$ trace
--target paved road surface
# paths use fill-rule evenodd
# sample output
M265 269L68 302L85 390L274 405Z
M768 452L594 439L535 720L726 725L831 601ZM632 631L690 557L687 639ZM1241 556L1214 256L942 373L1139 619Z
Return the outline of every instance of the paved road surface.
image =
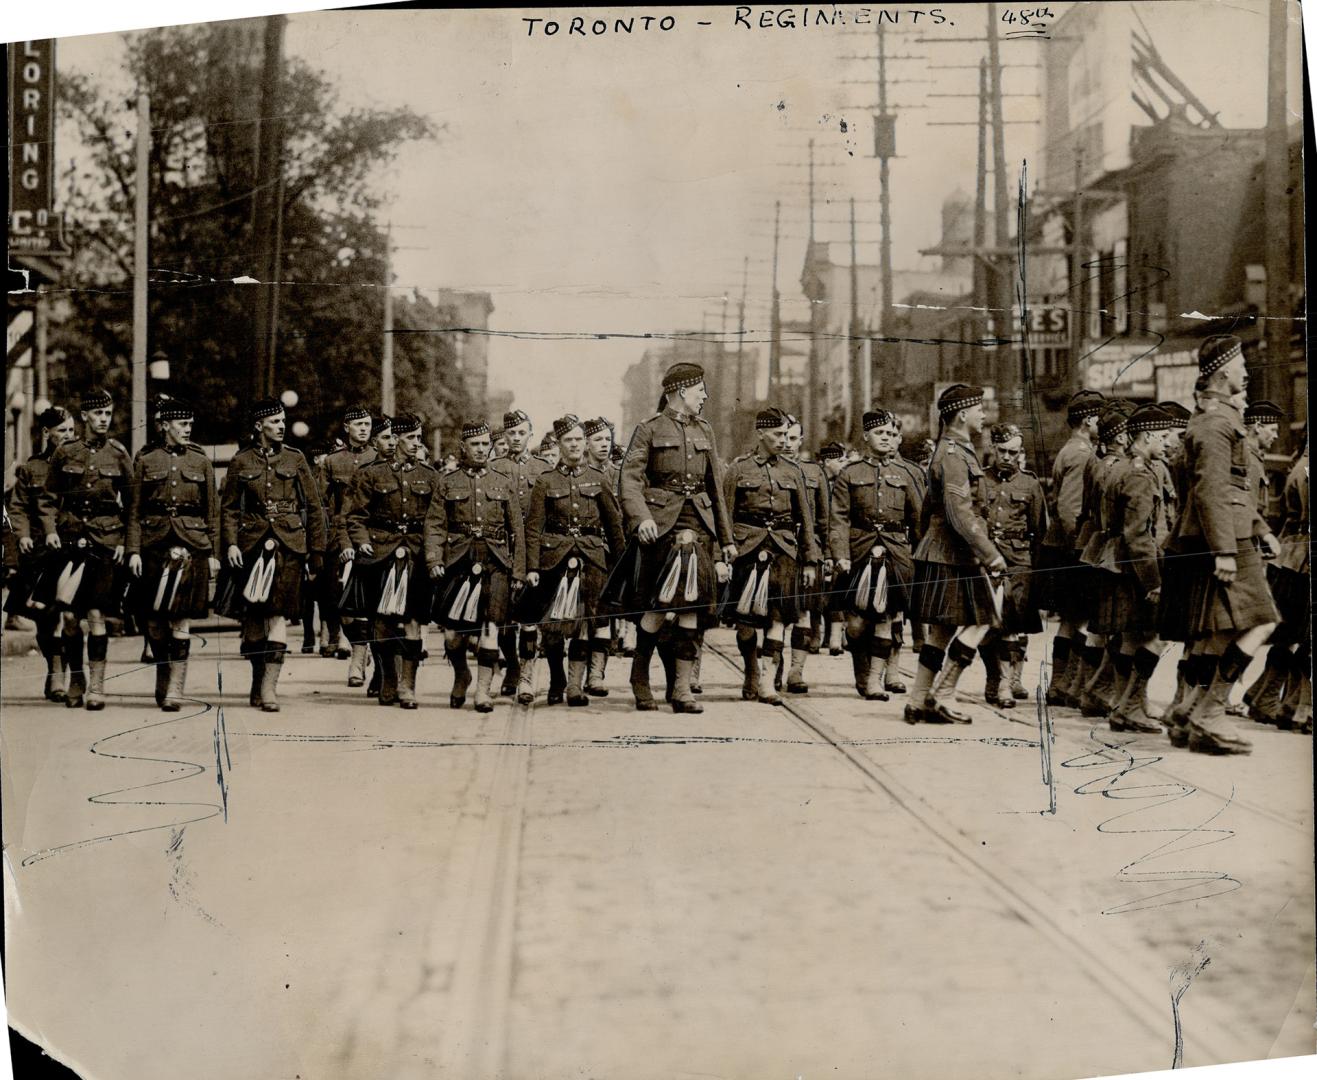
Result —
M234 635L214 633L193 647L193 708L173 717L146 707L152 678L132 641L111 643L111 708L91 714L39 703L40 658L5 661L3 739L8 1002L13 1024L95 1078L605 1077L1063 1077L1169 1068L1176 1044L1171 992L1197 969L1180 999L1184 1065L1313 1052L1312 743L1300 735L1260 729L1253 757L1221 760L1174 750L1160 738L1117 736L1071 713L1053 713L1051 739L1034 706L1006 713L971 703L972 727L908 727L898 718L902 702L862 703L852 694L847 658L810 658L810 693L783 710L739 701L739 674L728 659L706 657L703 716L632 712L622 659L611 661L612 696L585 709L501 706L489 716L444 708L448 673L436 640L421 676L422 710L384 710L343 685L345 664L298 655L286 667L279 715L250 710ZM710 635L722 657L736 655L729 634ZM983 678L966 676L966 702Z

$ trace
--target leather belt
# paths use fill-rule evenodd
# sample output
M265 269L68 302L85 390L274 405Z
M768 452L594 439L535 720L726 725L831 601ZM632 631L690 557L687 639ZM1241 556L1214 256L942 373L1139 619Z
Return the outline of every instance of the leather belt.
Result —
M295 512L299 510L299 503L294 500L267 500L262 504L268 514Z
M420 532L424 522L420 519L405 518L396 520L382 519L370 519L368 523L370 528L383 531L405 533Z
M734 517L734 522L747 525L772 529L794 529L796 525L795 518L789 514L782 514L743 512Z
M166 515L170 517L187 516L200 516L200 506L190 505L168 504L151 506L148 510L148 514Z
M118 502L111 502L103 500L93 500L73 499L65 502L62 508L65 512L82 517L88 517L102 515L120 515L123 511Z
M858 531L880 531L905 530L905 520L889 519L879 519L874 521L863 520L852 522L852 527Z
M688 498L701 493L705 490L704 485L684 485L666 486L660 489L675 493L680 494Z
M455 526L455 531L470 538L481 539L499 543L506 542L506 531L501 527L487 527L479 525L459 524Z
M994 538L1008 539L1031 540L1033 535L1027 530L1017 529L1006 529L994 527L990 531Z
M546 536L563 537L602 536L604 531L598 526L585 525L581 526L569 526L546 532Z

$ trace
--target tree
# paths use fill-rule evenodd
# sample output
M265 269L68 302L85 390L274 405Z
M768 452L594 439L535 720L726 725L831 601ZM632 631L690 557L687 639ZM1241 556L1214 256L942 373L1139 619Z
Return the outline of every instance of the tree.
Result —
M260 19L154 30L126 35L128 76L151 99L149 350L166 354L171 363L170 391L198 405L196 437L201 442L231 441L241 431L250 378L250 327L255 291L234 281L257 276L261 260L252 226L259 109L257 65ZM278 346L280 384L299 392L298 418L307 420L316 439L329 438L346 403L378 402L385 238L375 221L380 199L369 180L407 141L436 138L439 128L410 109L344 108L326 77L299 60L289 60L283 76L285 147L281 194L282 246ZM124 401L130 386L133 208L136 179L132 114L88 74L61 73L60 108L78 129L88 154L63 174L64 204L76 253L52 330L52 348L64 351L68 361L52 373L52 389L70 401L91 383L105 384ZM435 355L419 367L433 386L412 387L419 371L408 363L398 374L399 400L431 400L435 408L461 394L458 377Z

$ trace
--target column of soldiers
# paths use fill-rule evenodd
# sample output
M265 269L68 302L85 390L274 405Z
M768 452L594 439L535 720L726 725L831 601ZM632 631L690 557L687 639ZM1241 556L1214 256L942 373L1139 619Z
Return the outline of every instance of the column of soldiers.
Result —
M1168 733L1171 743L1205 753L1248 753L1239 718L1311 731L1307 445L1293 463L1284 487L1278 537L1267 521L1266 455L1284 418L1270 402L1247 403L1243 350L1237 338L1214 337L1202 345L1193 413L1173 402L1137 405L1080 390L1067 406L1072 435L1055 457L1049 492L1025 465L1023 431L1007 423L985 430L983 388L957 384L939 396L940 433L925 464L902 457L900 419L877 407L861 416L858 454L831 443L809 461L798 420L774 406L755 417L752 450L723 464L703 410L707 395L700 366L677 363L664 376L658 411L638 425L623 453L607 420L560 417L532 454L532 424L524 411L508 412L496 436L482 419L464 424L459 454L439 470L425 461L421 420L411 414L383 419L356 405L343 414L343 444L312 466L284 441L285 409L273 399L252 406L250 444L236 454L217 493L210 462L190 441L193 413L183 402L165 401L154 411L154 443L134 460L110 435L114 403L100 390L82 400L83 437L63 409L42 415L43 446L22 468L7 512L18 565L5 610L32 615L47 664L45 697L75 707L105 707L106 617L132 611L157 669L156 704L170 712L184 704L191 622L213 609L239 621L253 707L275 712L289 626L312 595L326 624L340 624L351 645L347 681L385 705L416 709L426 625L439 625L452 678L448 705L490 712L499 693L530 705L541 658L548 673L546 703L582 707L605 695L608 656L628 652L635 709L659 708L651 670L658 654L672 712L701 713L699 665L706 631L720 623L734 628L744 670L741 698L780 707L788 694L808 694L805 666L810 653L849 651L856 695L877 702L908 693L907 723L971 723L956 696L962 674L979 659L986 670L984 701L1005 710L1034 695L1133 734ZM1182 644L1174 702L1162 712L1148 698L1154 673L1173 644ZM1058 624L1037 690L1023 679L1029 638L1043 632L1044 611ZM1231 706L1231 690L1263 649L1267 656L1241 703ZM909 690L897 657L906 639L918 655Z

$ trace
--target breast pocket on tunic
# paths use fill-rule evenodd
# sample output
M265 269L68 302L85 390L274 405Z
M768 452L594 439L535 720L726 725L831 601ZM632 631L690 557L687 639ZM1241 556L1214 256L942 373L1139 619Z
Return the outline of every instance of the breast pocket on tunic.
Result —
M651 441L650 454L650 473L659 475L685 472L685 457L683 440L678 436L672 435L654 435Z
M873 477L859 477L849 481L851 505L853 509L859 509L870 515L876 512L878 505L878 497L875 483Z
M192 501L199 499L203 487L206 481L206 476L204 470L197 468L183 468L181 472L184 487L180 489L180 497Z
M885 517L899 517L903 514L907 496L908 482L903 478L888 476L884 476L881 491L881 508Z

